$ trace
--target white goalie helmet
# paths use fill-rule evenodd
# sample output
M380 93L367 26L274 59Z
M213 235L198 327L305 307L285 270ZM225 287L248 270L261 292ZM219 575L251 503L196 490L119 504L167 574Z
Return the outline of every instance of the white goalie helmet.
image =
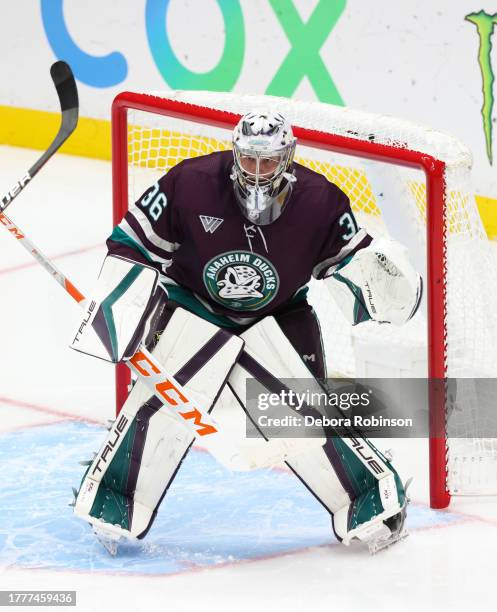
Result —
M234 164L231 176L237 201L244 215L253 223L259 225L266 225L276 220L282 213L291 195L292 186L296 179L291 170L296 143L291 126L281 114L272 112L249 112L242 117L233 132L233 146Z

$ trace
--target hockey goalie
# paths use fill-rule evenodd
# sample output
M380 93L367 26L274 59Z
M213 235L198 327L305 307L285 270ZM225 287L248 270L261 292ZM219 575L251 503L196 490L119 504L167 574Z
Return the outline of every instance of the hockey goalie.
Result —
M214 415L220 393L226 389L242 406L248 376L276 386L281 378L312 378L318 384L327 377L323 345L315 312L305 299L311 275L325 284L352 325L371 320L400 326L414 315L421 299L421 279L409 263L402 245L386 239L374 239L357 225L346 194L321 175L294 162L296 142L289 124L278 112L244 114L234 130L232 151L217 152L178 163L140 197L108 239L108 253L93 295L98 313L93 317L94 339L77 338L75 349L115 361L130 359L142 342L174 374L176 380ZM158 508L194 440L194 435L167 412L141 381L137 382L96 458L89 465L75 498L75 514L90 523L100 538L143 538L151 527ZM403 483L389 460L357 431L349 437L330 436L295 453L282 451L281 458L330 514L335 535L345 546L355 539L368 543L373 551L403 538L407 500Z

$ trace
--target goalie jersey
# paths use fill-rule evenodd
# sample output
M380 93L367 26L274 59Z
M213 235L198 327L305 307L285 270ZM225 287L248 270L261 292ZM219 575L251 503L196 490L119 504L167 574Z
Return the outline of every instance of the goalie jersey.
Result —
M233 164L232 151L224 151L186 160L178 164L147 190L131 208L107 241L109 252L152 265L159 270L161 282L171 299L198 315L221 326L246 325L264 316L278 313L288 305L305 298L310 277L322 278L330 267L340 263L371 242L371 237L362 229L358 228L347 196L335 185L319 174L296 163L292 167L296 178L290 198L282 215L270 225L254 225L244 216L236 200L230 176Z

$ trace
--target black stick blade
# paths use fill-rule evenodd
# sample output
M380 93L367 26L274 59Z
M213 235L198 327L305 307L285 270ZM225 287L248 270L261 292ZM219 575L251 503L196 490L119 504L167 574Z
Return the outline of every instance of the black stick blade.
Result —
M50 70L52 79L56 88L61 110L61 123L58 131L54 139L48 148L44 153L16 184L4 196L0 198L0 214L4 211L44 165L62 145L75 130L78 122L79 109L78 94L74 77L71 69L67 63L62 61L58 61L52 65Z
M57 61L51 66L50 71L52 79L56 88L59 99L62 112L79 107L77 88L71 68L65 61Z

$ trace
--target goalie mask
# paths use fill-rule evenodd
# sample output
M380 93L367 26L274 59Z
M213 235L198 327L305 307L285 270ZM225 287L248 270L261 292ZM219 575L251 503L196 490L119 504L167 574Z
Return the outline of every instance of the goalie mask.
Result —
M259 225L266 225L276 220L282 213L290 197L296 177L290 171L294 155L296 143L290 124L278 113L255 113L251 112L243 116L233 132L233 146L234 164L231 176L233 182L236 199L244 215L253 223Z

